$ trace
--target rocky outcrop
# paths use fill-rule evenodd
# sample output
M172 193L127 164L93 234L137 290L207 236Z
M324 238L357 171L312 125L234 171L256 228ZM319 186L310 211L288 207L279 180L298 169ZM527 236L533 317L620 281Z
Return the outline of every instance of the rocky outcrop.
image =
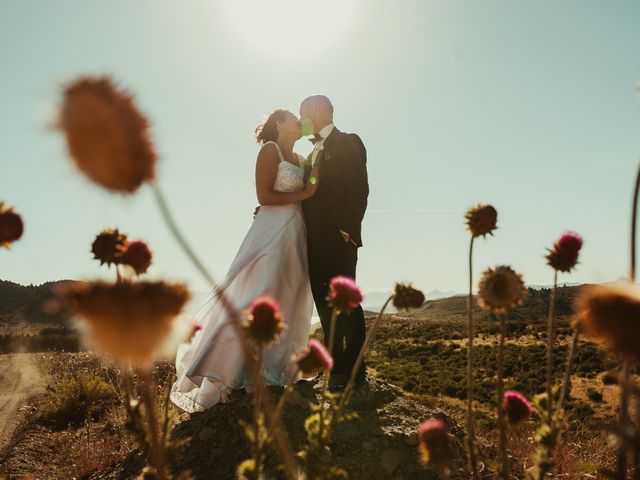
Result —
M459 454L462 450L463 430L451 421L445 412L431 410L404 395L400 389L381 380L372 380L368 388L360 390L349 406L358 414L358 418L341 424L335 432L332 447L332 457L336 465L346 470L351 480L402 479L431 479L442 478L438 472L423 469L419 464L417 452L418 442L416 432L418 424L429 417L438 417L449 425L455 447ZM229 403L217 405L204 412L196 413L173 429L172 438L191 438L190 445L172 459L172 471L177 472L190 469L196 479L235 479L237 464L251 455L239 419L250 421L252 412L251 395L243 395ZM319 394L318 382L305 382L298 385L287 404L284 419L289 439L297 450L305 440L304 422L309 414L309 401L316 401ZM115 470L92 478L126 479L135 477L144 462L139 453L132 455ZM279 478L276 455L272 452L267 461L269 475ZM452 478L465 478L462 459L453 463ZM274 396L280 395L276 390Z

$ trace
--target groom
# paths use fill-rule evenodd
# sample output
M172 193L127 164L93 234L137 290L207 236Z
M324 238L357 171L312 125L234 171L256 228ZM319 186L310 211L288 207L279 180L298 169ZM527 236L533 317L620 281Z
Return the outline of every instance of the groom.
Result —
M305 99L300 106L300 112L303 134L313 135L314 149L307 159L305 166L305 183L314 167L318 165L318 186L316 194L302 203L307 228L309 273L313 295L327 343L331 317L331 310L326 301L330 279L338 275L344 275L355 279L358 250L362 245L361 224L366 209L369 190L366 166L366 150L358 135L340 132L333 124L333 106L327 96L315 95ZM329 387L331 391L343 390L366 337L365 321L362 306L358 308L349 313L343 313L337 320L333 352L334 366ZM363 386L366 382L366 369L363 361L356 379L356 386Z

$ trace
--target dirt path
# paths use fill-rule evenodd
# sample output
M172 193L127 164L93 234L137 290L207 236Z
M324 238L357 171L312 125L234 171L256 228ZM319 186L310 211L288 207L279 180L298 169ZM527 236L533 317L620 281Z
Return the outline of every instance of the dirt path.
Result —
M29 398L44 391L47 382L36 363L35 354L24 353L0 354L0 452L4 449L13 432L25 414L24 409Z

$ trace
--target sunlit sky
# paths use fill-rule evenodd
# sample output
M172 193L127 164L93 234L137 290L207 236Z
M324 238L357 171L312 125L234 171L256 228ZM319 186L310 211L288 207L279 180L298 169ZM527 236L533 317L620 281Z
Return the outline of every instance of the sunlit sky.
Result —
M636 1L410 1L352 0L160 1L0 0L0 199L16 207L27 222L24 238L10 251L0 251L0 278L26 284L66 278L80 279L113 274L93 260L88 248L97 232L114 226L150 243L156 257L149 276L187 281L194 290L208 289L168 233L146 187L133 197L114 196L87 182L70 164L62 137L44 128L59 100L59 85L80 74L111 74L135 94L140 106L151 118L160 160L158 178L180 225L203 260L219 279L225 273L252 221L255 204L254 165L257 149L252 132L265 114L280 106L297 112L300 101L309 94L324 93L335 103L335 123L341 130L359 133L367 148L371 193L363 230L364 248L360 250L359 282L365 291L388 291L396 280L412 281L421 288L465 291L468 240L463 221L464 211L476 202L492 202L499 212L499 228L494 237L477 242L475 272L496 264L512 264L532 284L550 284L553 275L544 260L545 248L566 230L576 230L586 240L577 272L560 277L563 281L596 282L613 280L628 274L631 186L640 155L640 95L634 87L640 79L640 3ZM295 148L306 156L312 144L302 139Z

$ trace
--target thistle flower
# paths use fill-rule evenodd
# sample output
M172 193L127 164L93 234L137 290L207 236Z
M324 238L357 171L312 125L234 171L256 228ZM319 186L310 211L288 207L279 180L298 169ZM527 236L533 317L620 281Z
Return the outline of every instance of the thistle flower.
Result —
M125 251L127 242L127 236L119 232L118 229L106 229L96 236L95 240L92 244L91 251L94 255L95 259L99 260L101 265L106 263L108 265L119 263L121 257Z
M66 284L57 294L66 306L69 312L81 318L88 329L89 337L99 349L116 360L123 362L129 362L140 368L150 368L153 364L156 353L171 330L173 323L190 296L185 285L160 282L127 282L112 284L102 281Z
M487 235L488 234L493 235L493 231L497 228L497 211L493 206L486 204L485 205L480 204L468 210L465 216L468 229L474 238Z
M438 467L446 466L453 456L450 441L448 429L446 425L442 420L432 418L421 423L418 429L418 435L420 443L420 455L422 464Z
M394 307L398 309L402 309L419 308L425 303L425 295L419 290L413 288L411 284L403 284L397 283L395 287L393 302Z
M120 263L128 265L132 267L138 275L145 273L151 264L152 260L152 254L146 243L139 241L128 242L125 251L120 259Z
M59 127L65 134L70 155L78 167L90 180L112 191L122 193L134 193L143 182L153 180L155 163L157 159L149 134L149 121L139 110L130 94L118 88L112 80L107 77L81 77L67 84L64 88L64 97L59 116Z
M581 236L573 232L567 232L561 236L559 240L554 243L553 248L547 249L549 253L546 256L548 265L557 270L563 272L570 272L576 265L578 261L579 252L583 244L583 240Z
M254 300L250 306L244 327L249 337L260 344L267 344L275 340L282 330L286 327L282 320L282 314L278 303L273 299L269 297L261 297Z
M478 302L481 308L486 309L495 313L505 313L521 304L526 295L527 291L521 275L507 266L499 266L494 269L489 268L484 272L479 284L478 295Z
M330 306L339 310L348 312L358 307L363 300L363 296L354 279L346 276L336 276L331 281L329 287L329 292L327 297L327 301Z
M532 409L531 404L527 398L519 392L510 390L505 392L503 396L503 406L504 410L507 414L510 423L514 424L526 420L531 417Z
M0 202L0 248L4 248L9 249L12 243L21 238L24 230L24 225L21 216L11 208L6 208L2 202Z
M299 370L306 375L314 375L323 370L330 371L333 367L334 362L330 354L321 342L315 339L309 339L308 346L297 355L296 360Z
M625 281L616 283L612 285L595 285L583 287L576 301L577 322L583 329L586 335L596 339L627 360L633 363L640 361L640 286Z

